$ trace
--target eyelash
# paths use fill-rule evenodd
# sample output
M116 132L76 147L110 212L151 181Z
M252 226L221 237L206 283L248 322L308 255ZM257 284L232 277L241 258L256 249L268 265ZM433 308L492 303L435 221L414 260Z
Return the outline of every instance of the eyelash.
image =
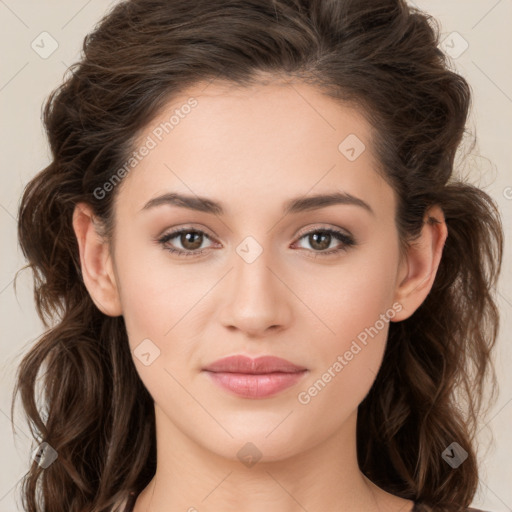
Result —
M330 234L344 244L340 248L323 251L316 251L306 250L309 252L317 253L313 256L309 256L315 258L319 256L325 257L347 251L351 247L357 245L353 237L342 232L331 228L318 228L301 234L297 240L300 240L305 237L315 233ZM208 249L204 249L196 251L183 251L185 250L171 248L166 245L169 241L184 233L195 233L204 235L209 239L211 239L207 233L199 229L191 228L181 228L165 234L156 241L161 244L163 249L180 257L191 257L198 256L204 253Z

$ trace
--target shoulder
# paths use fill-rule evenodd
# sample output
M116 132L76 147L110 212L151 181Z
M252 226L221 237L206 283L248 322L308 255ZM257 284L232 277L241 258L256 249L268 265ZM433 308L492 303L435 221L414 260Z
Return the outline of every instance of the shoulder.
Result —
M415 503L414 507L411 512L425 512L429 511L430 512L434 512L434 510L430 507L423 505L420 503ZM486 511L481 509L469 507L469 508L464 509L464 512L492 512L490 511Z

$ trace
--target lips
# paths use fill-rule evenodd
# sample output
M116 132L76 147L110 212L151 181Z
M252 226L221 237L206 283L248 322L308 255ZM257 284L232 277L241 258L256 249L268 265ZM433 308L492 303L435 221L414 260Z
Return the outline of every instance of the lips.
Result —
M220 359L202 369L204 370L217 385L233 394L247 398L264 398L274 395L298 382L307 372L307 368L296 365L284 359L272 356L264 356L254 359L239 355Z
M294 373L306 370L306 367L298 366L284 359L272 356L264 356L254 359L244 356L231 356L217 360L203 369L213 372L223 372L253 374L265 374L278 372L287 373Z

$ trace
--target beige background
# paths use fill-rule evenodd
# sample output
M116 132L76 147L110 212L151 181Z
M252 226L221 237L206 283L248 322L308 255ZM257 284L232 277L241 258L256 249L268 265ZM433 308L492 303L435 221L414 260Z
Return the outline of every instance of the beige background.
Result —
M83 38L112 4L99 0L68 1L60 0L0 0L1 31L0 40L2 51L0 86L2 165L0 175L0 226L1 242L0 289L1 360L0 425L0 512L22 511L13 488L27 470L29 457L32 450L27 428L18 408L15 417L17 436L13 435L10 425L10 402L17 362L30 345L43 331L35 312L29 271L20 274L16 296L13 287L14 274L24 264L16 238L16 219L18 203L23 187L32 176L47 164L49 154L40 119L41 106L48 93L61 82L66 68L79 57ZM459 0L416 1L415 4L439 19L451 52L461 53L467 41L468 48L453 60L456 70L467 78L474 92L473 107L468 128L478 136L478 144L467 163L472 177L496 199L502 211L507 240L511 232L512 206L512 73L511 69L512 37L512 0ZM496 358L501 394L489 416L487 427L480 430L482 481L473 505L493 512L512 511L512 373L510 369L512 354L509 333L512 327L512 266L510 249L507 243L499 300L503 321ZM52 54L43 59L31 46L33 41L39 44L38 52L51 51L52 37L58 46ZM485 450L492 432L495 443Z

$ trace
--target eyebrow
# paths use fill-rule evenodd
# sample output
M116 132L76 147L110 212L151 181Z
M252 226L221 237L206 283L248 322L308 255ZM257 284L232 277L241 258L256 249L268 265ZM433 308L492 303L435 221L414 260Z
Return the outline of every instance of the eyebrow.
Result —
M376 215L370 205L361 199L345 192L335 192L335 193L293 198L287 201L284 205L283 214L293 214L322 208L334 205L353 205L361 207L373 215ZM172 205L180 207L217 215L224 215L224 209L220 203L205 197L194 196L175 193L166 193L148 201L140 211L144 211L162 205Z

